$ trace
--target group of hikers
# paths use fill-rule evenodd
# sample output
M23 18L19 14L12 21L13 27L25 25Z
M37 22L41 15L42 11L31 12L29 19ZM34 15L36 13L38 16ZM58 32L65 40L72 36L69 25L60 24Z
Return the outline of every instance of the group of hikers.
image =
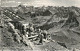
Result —
M48 38L48 34L46 30L42 30L39 28L34 28L33 24L26 25L22 25L21 30L15 29L15 26L10 23L8 23L11 27L14 32L13 34L14 38L18 43L23 42L25 44L27 44L29 42L27 41L28 39L34 41L38 40L39 43L37 44L43 44L43 39L47 40Z
M30 39L34 40L32 39L39 40L39 44L43 44L43 39L45 39L46 41L47 37L48 34L46 30L42 30L39 28L33 28L35 27L31 24L27 25L29 26L24 26L23 24L22 29L22 34L27 36L28 38L29 36L29 40Z

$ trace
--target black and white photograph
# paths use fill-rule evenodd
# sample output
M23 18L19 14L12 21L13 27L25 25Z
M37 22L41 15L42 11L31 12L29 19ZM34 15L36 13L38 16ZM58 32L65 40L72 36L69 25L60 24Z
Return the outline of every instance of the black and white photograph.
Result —
M80 0L0 0L0 51L80 51Z

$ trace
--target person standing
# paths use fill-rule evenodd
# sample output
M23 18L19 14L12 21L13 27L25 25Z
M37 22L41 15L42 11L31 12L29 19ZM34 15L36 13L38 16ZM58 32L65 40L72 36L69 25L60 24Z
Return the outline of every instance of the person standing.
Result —
M39 44L43 44L43 36L40 32L39 37Z
M43 44L43 36L41 32L41 29L38 29L38 34L39 40L39 44Z

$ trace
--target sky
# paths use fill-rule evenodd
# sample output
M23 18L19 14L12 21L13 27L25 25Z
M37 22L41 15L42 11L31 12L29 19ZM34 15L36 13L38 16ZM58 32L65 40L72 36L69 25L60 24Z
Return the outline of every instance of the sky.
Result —
M1 6L19 6L17 5L22 4L28 6L44 6L42 5L49 6L75 6L80 7L80 0L1 0Z
M0 7L1 5L1 0L0 1Z

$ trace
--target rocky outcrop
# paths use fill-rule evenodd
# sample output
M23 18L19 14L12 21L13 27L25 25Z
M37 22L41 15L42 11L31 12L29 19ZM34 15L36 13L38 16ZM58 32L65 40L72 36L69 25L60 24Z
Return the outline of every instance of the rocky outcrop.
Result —
M70 28L79 26L79 22L78 22L74 12L70 12L69 15L68 19L66 21L62 27L67 27L68 26Z

